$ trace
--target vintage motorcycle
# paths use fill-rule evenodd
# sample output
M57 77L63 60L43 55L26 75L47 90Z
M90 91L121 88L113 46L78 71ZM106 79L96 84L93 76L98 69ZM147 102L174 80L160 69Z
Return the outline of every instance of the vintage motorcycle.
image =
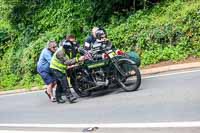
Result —
M107 48L103 45L99 45L90 52L90 59L84 61L84 63L72 68L71 71L71 82L72 86L77 94L81 97L83 97L90 96L93 91L101 89L105 89L109 87L110 86L116 85L118 87L122 87L125 91L129 92L130 91L136 91L139 87L141 83L141 75L139 70L135 62L128 58L130 57L123 52L124 51ZM88 53L84 51L84 54L87 55Z

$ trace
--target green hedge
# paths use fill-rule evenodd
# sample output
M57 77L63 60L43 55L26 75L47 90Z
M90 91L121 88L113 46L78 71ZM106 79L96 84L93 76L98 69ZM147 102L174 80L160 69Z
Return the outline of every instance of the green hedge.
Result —
M125 50L133 50L139 53L142 61L142 66L168 60L177 61L184 59L191 55L200 57L200 2L196 0L163 0L163 2L149 9L141 10L136 11L133 7L121 1L110 1L109 3L115 5L103 7L107 9L101 9L100 5L94 5L98 0L93 1L89 0L59 0L51 1L47 0L41 1L40 0L32 1L26 0L22 1L14 0L14 3L4 0L0 0L1 8L0 12L1 16L0 23L0 59L0 89L2 90L20 87L29 87L35 85L41 85L42 81L36 71L36 63L39 57L41 50L45 47L48 40L55 40L58 42L62 39L65 34L73 33L77 36L78 40L82 43L94 25L104 25L108 33L109 38L115 46ZM138 9L143 8L143 2L136 0ZM128 9L116 8L119 6L115 3L122 4L122 7ZM110 12L110 9L115 8L115 12ZM94 7L99 6L98 10ZM106 18L104 23L105 16Z
M169 60L176 61L187 58L189 55L199 56L200 50L200 2L194 1L188 1L184 2L178 1L173 2L165 3L163 5L159 5L155 7L151 10L145 11L140 11L135 14L131 15L127 20L127 21L123 23L118 26L112 25L114 26L108 26L109 36L113 41L116 46L128 50L135 50L141 55L142 61L142 65L146 65L162 61Z

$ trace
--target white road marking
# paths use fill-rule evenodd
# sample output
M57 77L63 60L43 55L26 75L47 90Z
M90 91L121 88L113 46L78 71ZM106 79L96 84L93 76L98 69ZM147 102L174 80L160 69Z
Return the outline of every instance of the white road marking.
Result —
M16 127L27 128L27 127L36 128L86 128L91 127L108 128L171 128L175 127L178 128L182 128L199 127L200 129L200 121L186 121L184 122L167 122L149 123L120 123L96 124L0 124L0 127L9 127L7 128L14 127L12 128Z
M82 132L62 132L48 131L27 131L13 130L0 130L0 133L84 133Z
M200 72L200 70L191 70L189 71L176 72L172 73L162 74L157 74L155 75L142 77L142 79L154 78L158 77L171 76L181 74L191 73Z

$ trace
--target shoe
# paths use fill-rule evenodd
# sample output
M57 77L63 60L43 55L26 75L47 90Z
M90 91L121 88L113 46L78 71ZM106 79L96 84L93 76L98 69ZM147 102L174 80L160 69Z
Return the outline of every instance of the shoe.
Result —
M56 98L57 103L65 103L65 99L64 101L61 97L57 98L59 97Z
M51 102L56 102L56 98L55 97L51 97Z
M49 95L46 89L45 92L46 96L47 95L50 100L51 100L51 98L50 93Z
M70 104L71 103L76 103L77 98L75 96L71 95L67 97L67 98Z

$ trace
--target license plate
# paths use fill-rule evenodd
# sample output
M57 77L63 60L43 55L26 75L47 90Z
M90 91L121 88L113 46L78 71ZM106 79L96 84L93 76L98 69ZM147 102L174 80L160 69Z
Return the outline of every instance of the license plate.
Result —
M112 58L115 56L115 52L111 52L110 54L109 52L109 57Z

